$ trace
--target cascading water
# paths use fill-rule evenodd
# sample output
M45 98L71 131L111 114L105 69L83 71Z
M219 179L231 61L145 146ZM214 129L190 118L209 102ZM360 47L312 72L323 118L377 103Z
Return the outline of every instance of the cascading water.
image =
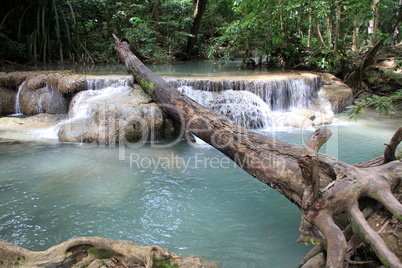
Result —
M325 104L319 103L318 91L321 89L321 77L314 75L303 74L303 75L291 77L279 76L274 76L242 79L224 78L165 78L182 92L202 105L230 118L237 123L248 128L266 128L273 125L295 125L297 124L286 122L288 119L283 119L284 112L294 121L302 121L305 119L299 118L295 119L290 113L299 112L306 109L311 109L323 111L320 115L332 112L325 108ZM317 117L312 111L310 117L311 118ZM278 120L278 116L282 118Z
M254 129L259 128L265 128L271 125L270 121L270 108L263 100L253 93L246 91L242 91L226 90L222 92L216 92L196 90L189 86L182 86L177 89L196 101L203 106L229 118L235 122L245 127Z
M99 105L99 103L102 99L112 95L118 94L124 91L134 83L132 77L95 77L87 79L87 86L88 90L77 93L71 102L69 113L69 118L73 120L81 118L88 118L92 113L91 104Z
M123 144L125 151L118 146L84 146L61 143L47 145L42 144L44 132L37 138L41 143L16 143L1 139L0 162L3 182L0 204L2 219L0 223L0 239L34 250L42 250L76 236L98 236L115 239L133 241L142 245L158 244L181 255L199 254L216 261L223 267L266 267L295 267L310 248L293 242L299 237L297 230L300 223L300 212L284 198L247 174L210 146L199 148L183 142L161 148L149 143L133 148L131 143ZM275 124L272 119L275 114L308 107L316 111L315 106L319 84L312 85L313 89L300 90L304 82L297 83L247 77L242 81L231 78L215 78L208 81L210 87L220 84L225 85L225 89L204 91L204 86L183 86L180 90L205 106L234 118L250 119L254 111L261 113L256 118L264 117L265 124ZM324 148L329 154L351 164L371 159L384 152L382 144L391 138L400 121L395 120L392 127L388 120L358 121L359 127L349 127L356 122L348 122L346 117L344 123L329 126L334 134ZM77 94L70 106L72 118L88 117L91 109L90 99L103 105L105 98L114 98L119 92L120 82L112 82L106 78L93 78L88 81L88 91ZM266 132L281 140L303 146L311 131L302 129L289 132ZM165 165L164 159L172 159L172 163L182 163L187 165ZM248 128L265 127L248 123ZM16 132L9 132L13 139L17 138ZM123 150L125 160L120 157ZM69 220L65 221L65 215L69 215ZM283 85L289 89L280 90Z
M26 81L25 81L19 86L18 91L16 98L15 107L15 115L17 116L22 115L20 108L20 96L21 92L23 89L26 83Z
M87 89L90 90L98 90L109 87L113 87L115 88L125 86L130 86L133 84L133 80L132 76L127 76L123 77L119 76L103 76L105 77L100 76L94 77L96 76L92 77L88 77L86 80L87 84Z
M64 125L81 120L86 120L92 116L110 96L117 95L125 91L129 90L129 86L133 85L133 80L131 76L123 76L125 77L117 76L94 76L86 79L88 90L82 91L76 94L71 101L68 111L68 115L67 119L62 121L56 125L45 130L41 130L40 133L44 138L51 139L59 139L59 131ZM36 110L40 111L41 107L39 105Z

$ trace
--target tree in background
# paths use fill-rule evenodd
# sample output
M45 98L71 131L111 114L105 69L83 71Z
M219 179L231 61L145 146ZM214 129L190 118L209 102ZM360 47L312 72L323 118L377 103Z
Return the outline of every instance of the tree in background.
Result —
M115 60L114 53L109 41L112 32L126 37L130 43L150 59L149 61L161 63L179 59L187 59L187 53L194 57L221 56L226 60L239 56L242 51L247 57L252 51L260 60L256 63L277 67L308 67L328 70L339 75L348 67L353 65L354 55L366 51L380 38L389 38L385 34L397 15L400 0L352 0L348 1L288 0L208 0L195 1L191 0L124 0L118 1L84 0L17 0L0 2L0 55L2 60L37 63L50 63L68 61L83 63L96 63L111 62Z
M191 36L189 36L187 44L186 53L189 54L191 53L194 47L199 30L201 26L201 23L202 17L206 9L207 1L208 0L197 0L195 4L194 20L191 29L191 33L190 31Z
M231 9L229 0L212 0L208 6L205 0L201 0L194 4L192 0L126 0L117 1L85 0L31 0L27 1L17 0L15 1L1 1L0 6L0 14L2 19L0 22L1 60L47 64L66 60L82 63L102 63L115 61L114 51L109 42L111 34L115 33L125 37L139 50L154 62L162 63L181 58L184 53L191 53L202 57L209 45L209 38L215 34L215 29L221 26L230 15Z
M328 70L339 75L344 69L353 62L353 51L364 52L375 43L374 38L384 37L387 33L387 29L396 18L399 2L387 0L379 1L354 0L348 1L329 1L307 0L292 1L288 0L272 0L268 1L254 0L244 0L242 1L233 1L233 10L235 14L233 21L220 28L219 35L215 40L216 44L212 47L211 54L215 53L218 47L225 47L224 60L230 59L241 51L255 51L257 55L267 57L267 64L291 67L303 60L305 65L316 68ZM375 25L375 36L368 31L370 25ZM372 24L374 18L377 23Z

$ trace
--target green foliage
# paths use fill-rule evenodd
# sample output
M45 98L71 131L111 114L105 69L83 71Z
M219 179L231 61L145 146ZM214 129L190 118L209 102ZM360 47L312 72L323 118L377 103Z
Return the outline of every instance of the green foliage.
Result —
M309 65L314 68L322 70L326 70L334 74L339 74L344 66L350 63L350 61L349 57L342 52L342 50L338 50L338 53L334 53L331 49L326 48L318 51L309 57Z
M389 115L396 112L398 108L402 106L402 89L401 89L389 96L381 96L374 95L371 97L367 97L363 99L356 102L355 105L346 107L350 109L349 112L349 119L357 120L357 114L361 113L365 114L367 112L363 109L370 106L382 114Z
M16 0L3 2L0 11L0 54L4 60L29 60L34 63L46 63L66 60L82 63L96 63L116 61L111 34L126 38L139 50L151 58L151 62L170 62L185 49L193 20L195 5L193 0L125 0L115 1L93 0ZM198 56L215 56L224 50L223 59L228 60L238 56L240 52L250 52L267 59L266 65L278 65L291 67L300 63L305 51L319 51L309 55L307 66L338 73L353 62L351 57L356 53L351 51L351 44L355 42L358 50L363 51L374 42L374 35L369 35L367 29L372 18L378 14L379 26L375 35L378 38L385 38L390 27L394 23L398 8L397 2L390 0L379 1L376 5L378 13L373 12L373 1L361 0L335 1L303 0L209 0L202 21L194 49ZM357 38L353 39L352 32L358 26L360 30ZM340 23L339 32L335 31L338 20Z
M26 45L23 43L18 42L13 40L6 35L2 33L0 33L0 43L2 43L4 47L3 49L0 49L0 58L2 59L6 59L9 57L11 57L15 59L24 59L25 57Z
M283 60L288 64L294 64L297 60L300 53L301 45L299 36L295 34L294 23L296 16L295 12L299 4L288 1L280 5L275 1L234 1L235 20L225 25L219 29L220 35L214 39L215 45L211 48L210 55L215 54L219 47L226 47L223 60L229 60L236 56L241 51L256 51L257 55L264 56L268 54L271 61L275 61L279 59Z
M191 1L181 1L176 0L163 2L159 6L155 6L153 10L148 5L150 3L138 4L132 5L131 13L127 13L128 24L122 28L123 36L126 36L132 44L135 44L142 53L150 57L160 63L171 61L174 57L175 53L181 49L186 43L192 22L193 5ZM136 8L139 11L148 10L152 10L148 13L135 12Z
M67 2L59 0L53 0L51 1L39 1L35 4L30 5L26 7L21 16L18 29L18 41L22 43L24 35L26 36L26 46L29 58L35 63L42 62L42 63L51 62L54 54L59 54L59 59L63 64L64 58L64 50L63 45L66 44L68 49L72 46L67 15ZM25 26L23 29L22 25L30 24L33 20L34 23L30 26ZM74 16L72 9L70 15ZM25 34L22 33L22 29L26 31Z
M171 259L165 259L163 260L154 260L154 263L152 267L155 268L177 268L179 267L178 264L171 265L170 260Z
M117 258L121 258L122 256L114 252L109 251L104 249L99 249L94 247L90 247L92 248L89 248L88 252L95 256L96 258L101 259Z

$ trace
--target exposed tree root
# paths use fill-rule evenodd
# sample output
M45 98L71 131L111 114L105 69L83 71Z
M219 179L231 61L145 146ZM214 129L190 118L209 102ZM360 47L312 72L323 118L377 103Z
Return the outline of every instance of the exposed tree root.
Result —
M307 263L307 261L314 257L321 252L325 250L320 246L315 246L310 250L299 264L297 267L297 268L301 268L303 265Z
M313 135L306 148L285 143L269 137L248 130L202 106L186 96L151 71L132 54L126 42L121 42L114 35L116 50L121 60L125 63L127 70L143 88L164 111L194 134L226 155L247 172L283 195L299 207L302 212L302 220L300 228L301 237L297 242L311 242L322 247L327 253L327 267L343 267L350 237L355 234L375 248L380 259L395 267L402 267L400 261L388 251L383 249L379 236L368 230L367 223L358 206L367 198L374 199L386 207L400 220L402 207L398 200L391 193L398 189L402 179L402 168L401 161L387 155L374 161L354 165L350 165L326 155L317 153L319 148L329 135L324 130ZM402 128L394 136L396 140L390 142L390 155L401 139ZM348 218L354 225L345 230ZM356 229L365 227L362 231Z
M156 267L159 261L163 261L172 266L176 264L180 267L186 267L190 268L195 267L199 268L204 267L215 268L219 267L216 263L204 261L202 257L194 256L184 259L173 253L168 252L168 250L157 246L141 247L130 241L120 241L96 237L80 237L62 243L52 247L45 251L35 252L24 249L0 240L0 267L87 267L93 262L93 266L99 267L103 265L107 267L136 267L147 268Z
M386 148L384 155L384 165L369 169L365 168L351 167L331 184L321 191L318 198L311 199L311 189L305 188L307 193L303 195L302 206L302 222L300 228L301 237L297 242L310 242L320 245L313 249L299 265L300 268L307 260L325 249L327 253L327 267L344 267L346 254L356 243L356 237L351 238L350 229L346 228L343 232L333 219L335 215L347 214L353 233L362 241L371 246L381 262L387 267L402 267L402 263L388 247L378 233L371 228L359 206L359 200L368 197L374 199L385 207L398 219L402 220L402 205L392 193L392 189L398 189L401 179L396 179L392 174L385 176L383 170L387 163L394 161L399 163L398 171L402 168L399 161L395 161L396 157L390 156L390 152L395 153L396 148L402 139L402 126L395 134ZM315 158L318 150L326 140L314 138L324 134L318 129L307 142L305 152L310 152L311 158ZM313 161L299 161L304 181L316 176L313 171L316 165ZM313 228L318 228L321 233L317 236ZM346 260L351 263L349 254ZM307 203L303 198L309 198ZM303 154L302 159L307 157ZM350 239L348 244L347 239Z

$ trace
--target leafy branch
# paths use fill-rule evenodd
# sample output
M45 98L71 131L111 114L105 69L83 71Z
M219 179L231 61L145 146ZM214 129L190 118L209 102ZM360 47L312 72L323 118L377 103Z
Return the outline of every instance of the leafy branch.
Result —
M355 102L355 105L348 106L349 120L353 119L357 122L357 114L361 113L366 114L365 108L370 107L374 109L382 114L386 115L390 115L397 112L398 108L402 106L402 88L389 96L383 96L373 95L360 100Z

